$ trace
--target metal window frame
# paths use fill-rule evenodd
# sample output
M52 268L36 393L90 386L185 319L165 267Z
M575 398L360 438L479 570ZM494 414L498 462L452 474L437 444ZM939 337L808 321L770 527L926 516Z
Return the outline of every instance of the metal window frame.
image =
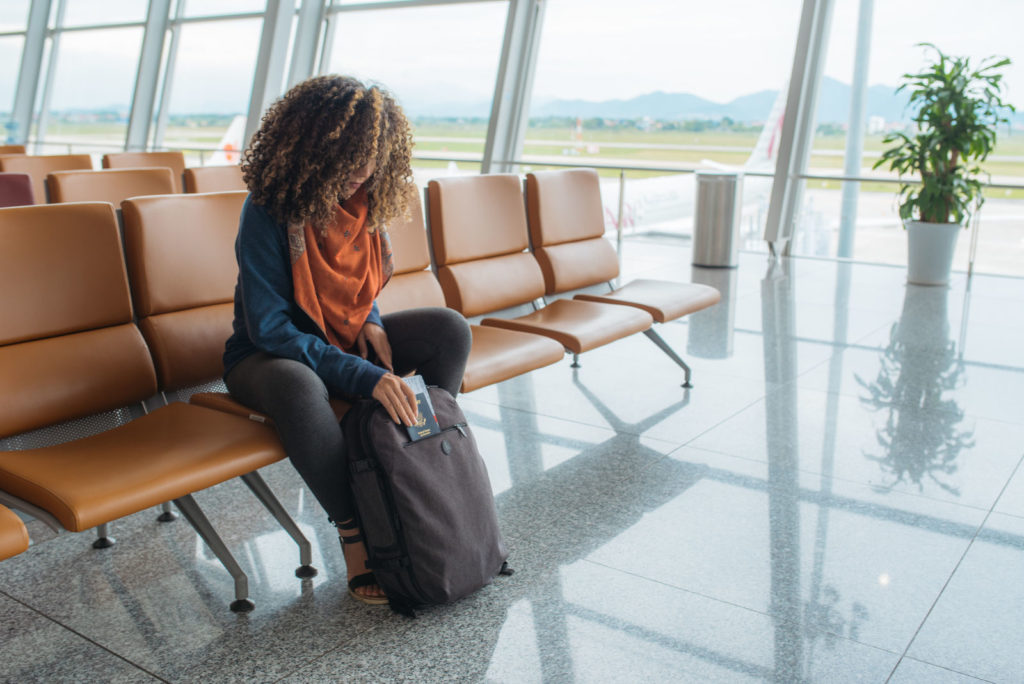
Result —
M264 110L281 94L287 57L287 50L291 34L291 25L296 13L296 0L268 0L264 17L259 50L254 75L243 141L249 141L258 128Z
M481 168L481 174L510 172L516 167L510 160L516 159L523 150L529 114L529 109L545 7L543 0L510 0L506 28L499 65Z
M31 129L33 111L38 91L47 35L47 26L52 6L51 0L36 0L31 3L25 31L23 32L25 39L12 108L11 119L6 137L9 142L25 145Z
M321 35L325 27L325 22L328 0L303 0L298 12L295 37L286 84L286 90L313 75L317 65L318 52L322 51Z
M821 81L834 0L804 0L789 86L784 120L764 236L771 254L789 254L803 185L799 177L806 173L811 147L818 92Z
M158 94L159 73L164 56L164 49L168 31L171 0L150 0L140 53L125 142L125 150L145 150L154 119L154 112Z

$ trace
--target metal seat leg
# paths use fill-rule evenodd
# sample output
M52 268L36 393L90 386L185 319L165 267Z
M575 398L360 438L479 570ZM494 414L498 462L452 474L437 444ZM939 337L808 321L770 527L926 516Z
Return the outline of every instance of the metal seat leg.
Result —
M691 369L661 337L653 328L649 328L643 333L684 370L685 376L685 380L681 387L688 388L693 387L690 381L691 375Z
M103 549L112 547L116 543L115 539L109 536L109 525L106 523L96 526L97 538L92 545L94 549Z
M242 479L255 495L272 514L279 523L298 545L300 552L300 567L295 570L296 577L309 578L318 574L317 569L311 565L312 555L310 543L258 473L254 471L242 476Z
M207 518L191 495L186 495L173 501L179 510L217 557L234 579L235 599L230 605L230 609L234 612L248 612L254 609L254 603L248 599L248 584L247 577Z
M157 520L162 523L171 522L177 519L178 515L173 510L170 502L166 502L161 505L162 511Z

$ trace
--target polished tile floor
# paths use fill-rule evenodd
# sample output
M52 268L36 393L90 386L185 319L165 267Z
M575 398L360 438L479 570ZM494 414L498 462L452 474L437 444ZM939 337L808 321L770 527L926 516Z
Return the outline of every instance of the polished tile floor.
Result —
M247 572L256 611L244 616L228 612L232 589L228 576L184 521L160 525L149 511L114 524L115 548L93 551L88 534L57 536L0 565L0 681L102 681L829 682L1020 682L1024 673L1024 280L957 274L949 289L906 286L904 269L803 258L769 264L763 255L743 254L737 270L692 269L685 244L650 238L626 241L623 275L709 282L724 291L720 306L659 328L663 337L692 362L695 387L685 392L678 367L641 336L583 355L581 370L563 363L461 397L486 461L517 573L452 606L427 609L414 621L353 602L345 595L343 557L322 512L286 462L266 469L264 476L314 544L315 579L298 580L296 548L239 481L196 496Z

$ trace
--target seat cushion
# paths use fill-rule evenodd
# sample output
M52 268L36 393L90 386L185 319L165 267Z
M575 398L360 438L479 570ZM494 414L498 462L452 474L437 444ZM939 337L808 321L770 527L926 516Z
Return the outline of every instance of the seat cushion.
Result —
M8 558L26 550L29 545L29 535L23 522L15 513L0 504L0 560Z
M560 343L548 337L496 327L482 326L472 326L472 346L463 379L462 391L467 392L514 377L557 362L564 357L565 351Z
M642 309L651 314L654 320L660 323L673 320L716 304L721 298L719 291L712 287L701 284L640 279L629 283L625 286L605 295L585 294L577 294L573 299L630 306Z
M67 530L81 531L208 487L255 470L285 457L276 432L264 425L210 409L178 402L161 408L117 428L93 436L45 448L0 452L0 488L53 514Z
M235 400L230 394L223 392L202 392L194 394L190 397L190 403L196 405L247 418L252 421L273 425L273 421L265 414L254 410ZM339 421L349 409L351 404L343 399L331 398L329 401L334 412Z
M445 297L440 285L432 272L428 270L422 270L413 272L395 274L379 294L376 300L382 314L386 314L413 308L430 307L445 307Z
M554 301L538 311L513 319L487 318L481 321L482 325L540 334L554 339L574 353L581 353L649 328L653 323L652 315L636 308L583 301L562 299Z

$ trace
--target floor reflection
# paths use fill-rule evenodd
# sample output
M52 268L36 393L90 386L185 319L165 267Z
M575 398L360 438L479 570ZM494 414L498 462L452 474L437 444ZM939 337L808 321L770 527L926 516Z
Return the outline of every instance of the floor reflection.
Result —
M926 479L952 494L959 494L958 486L944 477L956 472L961 451L974 446L973 431L961 428L965 411L958 405L955 390L962 386L964 365L950 336L948 317L948 289L907 284L900 320L892 326L889 342L881 356L879 372L875 379L868 381L858 376L857 380L867 393L862 399L865 404L885 415L885 426L877 432L881 453L867 453L865 457L878 463L894 484L909 481L923 491Z

